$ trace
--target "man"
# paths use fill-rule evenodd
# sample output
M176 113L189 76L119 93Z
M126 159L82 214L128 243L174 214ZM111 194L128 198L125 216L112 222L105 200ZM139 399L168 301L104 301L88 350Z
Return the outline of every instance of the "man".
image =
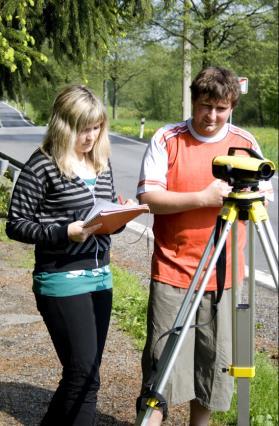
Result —
M191 86L193 113L191 119L181 123L167 125L156 132L147 148L142 164L137 194L141 203L147 203L154 214L154 251L152 259L150 292L147 319L147 339L142 358L143 386L148 381L152 368L152 357L158 360L167 338L158 340L163 333L171 329L197 266L214 227L224 198L230 191L230 187L224 182L214 179L212 172L212 161L215 156L228 154L229 147L240 147L251 148L260 153L260 148L251 134L227 123L230 116L239 99L240 90L237 78L231 71L217 67L210 67L201 71L193 81ZM185 401L190 401L190 425L197 426L208 425L211 410L224 411L229 410L233 389L233 378L221 370L231 364L231 284L230 273L226 274L225 289L216 315L212 321L216 296L216 272L214 271L209 281L196 315L196 323L204 326L189 330L168 382L165 388L164 396L170 404L179 404ZM239 225L239 282L243 281L244 273L245 225L242 221ZM160 425L162 420L162 411L154 409L148 425ZM231 270L231 242L229 237L227 243L227 271Z

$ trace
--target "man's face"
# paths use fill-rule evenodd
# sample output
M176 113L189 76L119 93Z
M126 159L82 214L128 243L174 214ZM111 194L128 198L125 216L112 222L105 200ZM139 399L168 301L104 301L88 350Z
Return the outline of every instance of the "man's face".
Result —
M203 136L213 136L218 133L220 129L224 126L228 119L232 110L231 101L218 101L201 96L197 100L193 102L193 118L192 123L194 130L198 133Z

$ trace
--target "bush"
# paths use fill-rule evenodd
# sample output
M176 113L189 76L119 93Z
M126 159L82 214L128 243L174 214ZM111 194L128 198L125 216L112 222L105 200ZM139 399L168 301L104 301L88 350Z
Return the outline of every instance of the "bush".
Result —
M4 176L0 176L0 217L5 217L7 216L9 203L11 190L12 188L12 181Z

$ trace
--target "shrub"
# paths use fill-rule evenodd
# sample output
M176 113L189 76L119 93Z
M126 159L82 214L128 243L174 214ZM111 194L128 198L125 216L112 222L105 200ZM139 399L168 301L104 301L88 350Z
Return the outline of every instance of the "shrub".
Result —
M4 176L0 176L0 217L5 217L7 216L9 203L12 184L11 180L7 178Z

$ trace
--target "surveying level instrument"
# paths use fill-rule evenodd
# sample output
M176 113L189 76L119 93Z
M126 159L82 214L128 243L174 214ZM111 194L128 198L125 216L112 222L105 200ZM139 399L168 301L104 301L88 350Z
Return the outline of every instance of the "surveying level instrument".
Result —
M147 391L139 399L136 426L143 426L147 425L152 412L160 407L167 411L167 404L163 396L164 389L184 340L193 320L213 270L217 263L229 233L232 228L232 244L231 248L232 264L232 366L224 366L223 372L237 378L238 408L238 426L249 426L249 396L250 378L255 377L254 354L254 330L255 294L255 228L258 234L266 259L276 286L278 289L278 246L264 204L264 198L259 192L259 180L267 180L271 178L275 170L273 162L259 157L253 150L245 149L251 156L234 156L235 150L244 150L238 147L229 149L228 156L214 157L212 164L212 170L215 177L225 180L232 186L232 191L224 198L223 205L219 213L216 225L210 237L178 313L158 362ZM238 220L244 220L249 222L249 257L248 304L239 303L240 298L238 280ZM222 229L216 240L216 230L218 223L222 222ZM204 274L200 281L203 270Z
M228 182L230 186L232 186L236 189L240 189L249 187L252 189L258 189L259 180L269 180L273 175L275 171L275 166L273 162L263 158L256 152L248 148L238 148L230 147L227 156L218 156L213 159L212 166L212 171L214 176ZM236 150L240 150L249 153L251 157L249 157L242 155L234 155Z

